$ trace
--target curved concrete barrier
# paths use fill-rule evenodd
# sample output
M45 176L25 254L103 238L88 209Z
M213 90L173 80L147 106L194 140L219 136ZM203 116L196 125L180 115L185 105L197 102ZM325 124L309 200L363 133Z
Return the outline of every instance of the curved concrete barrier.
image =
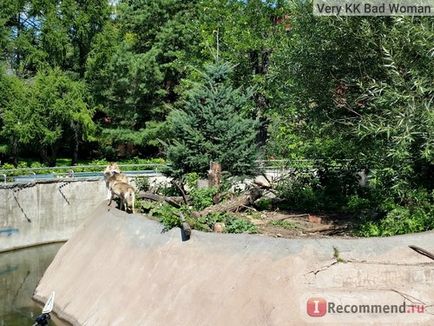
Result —
M193 232L190 241L182 242L179 228L161 234L161 225L142 216L129 215L101 204L59 252L35 290L35 300L44 301L52 291L56 291L55 310L59 316L76 325L287 325L321 324L336 325L346 324L375 325L434 325L434 262L410 249L407 245L415 245L434 252L434 232L387 238L355 239L330 238L312 239L277 239L254 235L239 235Z
M84 221L89 213L108 195L104 180L90 180L80 181L64 179L56 181L37 182L26 184L20 184L0 185L0 252L52 242L66 241Z

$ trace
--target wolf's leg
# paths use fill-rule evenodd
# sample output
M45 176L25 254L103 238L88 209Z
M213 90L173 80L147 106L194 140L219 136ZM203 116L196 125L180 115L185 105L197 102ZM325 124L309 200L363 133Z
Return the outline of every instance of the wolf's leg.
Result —
M119 206L117 208L121 210L123 210L123 200L121 196L118 197L119 201L118 204L119 202Z
M132 202L131 200L132 204L132 213L135 214L135 195L136 194L132 193Z

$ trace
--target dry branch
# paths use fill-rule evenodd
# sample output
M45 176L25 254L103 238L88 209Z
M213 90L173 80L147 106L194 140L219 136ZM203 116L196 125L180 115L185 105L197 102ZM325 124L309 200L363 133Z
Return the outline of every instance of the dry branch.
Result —
M186 205L188 205L188 200L186 195L184 189L183 185L179 183L174 180L171 181L172 185L173 185L178 188L178 191L179 189L182 195L183 200Z
M139 192L137 198L160 202L166 202L172 206L179 208L184 201L184 198L180 196L169 197L165 196L158 195L150 192Z

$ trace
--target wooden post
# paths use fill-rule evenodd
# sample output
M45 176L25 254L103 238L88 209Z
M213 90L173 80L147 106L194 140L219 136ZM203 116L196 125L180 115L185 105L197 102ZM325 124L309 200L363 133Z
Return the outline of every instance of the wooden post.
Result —
M208 182L210 187L219 187L221 182L221 164L217 162L210 162L210 169L208 175Z

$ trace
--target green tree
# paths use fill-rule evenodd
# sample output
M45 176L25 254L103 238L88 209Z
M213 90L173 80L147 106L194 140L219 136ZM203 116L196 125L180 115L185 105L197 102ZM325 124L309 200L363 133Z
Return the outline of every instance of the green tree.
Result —
M167 150L167 156L172 164L172 173L177 176L192 172L197 172L203 174L208 170L210 161L221 162L223 170L238 175L254 174L256 167L255 161L258 151L255 141L258 130L258 122L247 117L245 112L249 111L251 91L243 91L232 86L230 75L233 69L228 63L217 63L205 65L202 79L188 93L182 109L173 111L168 117L168 121L171 128L173 138Z
M9 150L13 158L13 162L16 166L18 162L17 161L20 145L30 143L35 134L34 133L34 126L32 122L31 101L31 92L29 88L22 80L15 76L9 76L4 74L2 69L0 76L0 94L2 94L0 102L0 109L1 125L2 129L0 135L5 143L8 144Z
M112 147L121 144L134 144L147 153L156 149L151 147L158 144L150 135L157 133L164 127L160 123L165 120L172 104L179 98L176 89L197 50L198 37L196 19L197 1L161 0L156 1L144 0L131 0L119 2L116 6L116 16L104 26L103 32L97 36L87 63L86 79L91 89L92 96L98 109L97 116L104 121L100 140L106 146Z
M278 50L286 33L286 17L288 13L287 3L283 1L269 1L255 0L241 1L233 0L223 3L218 0L201 1L199 13L201 13L199 17L201 41L201 46L210 53L216 55L218 46L218 55L225 60L236 63L233 77L235 86L253 87L254 91L252 98L255 104L251 115L260 120L260 130L258 136L258 142L262 145L267 141L270 109L274 105L271 97L269 77L269 68L273 58L273 53Z
M308 158L335 159L351 159L354 169L365 167L370 168L370 187L363 192L372 199L371 208L376 207L381 214L386 214L397 205L411 209L421 201L417 198L429 198L433 188L430 176L434 160L432 136L434 132L432 103L434 99L434 65L431 42L434 33L433 22L425 17L412 18L408 17L313 17L311 5L299 3L293 6L290 19L291 29L286 40L275 54L271 70L275 103L282 126L275 136L283 138L282 143L294 140L300 143L300 147L286 149Z
M11 145L14 149L19 145L31 145L38 148L43 161L51 166L55 164L58 151L61 145L70 144L72 149L72 155L77 156L79 142L87 138L94 129L94 124L92 120L92 111L88 107L84 99L87 95L84 83L72 80L58 69L53 69L46 72L39 72L33 81L23 81L11 76L10 96L4 107L2 116L3 120L3 135L10 139Z
M109 2L106 0L88 0L84 1L68 0L59 1L58 7L59 9L59 15L62 19L68 36L73 48L73 55L70 70L78 72L80 79L84 77L86 69L86 62L90 51L95 38L102 30L105 23L109 18L110 12ZM55 33L57 29L53 28L51 33Z

